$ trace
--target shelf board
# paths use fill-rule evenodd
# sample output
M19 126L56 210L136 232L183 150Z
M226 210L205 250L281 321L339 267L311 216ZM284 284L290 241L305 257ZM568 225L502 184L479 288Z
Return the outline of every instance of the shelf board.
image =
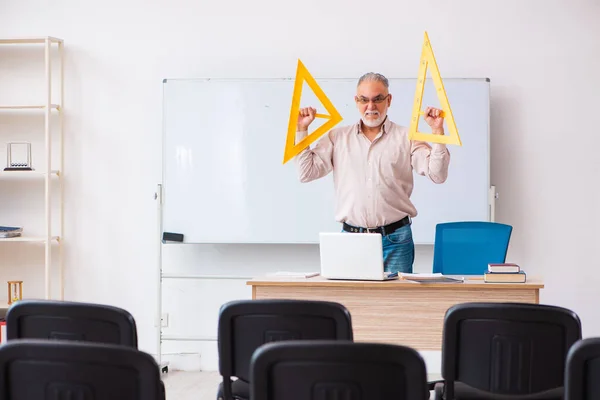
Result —
M62 43L64 40L54 37L48 36L46 37L31 37L9 38L0 38L0 44L44 44L48 40L53 43Z
M24 110L41 109L45 109L47 105L0 105L0 110ZM58 110L61 107L57 104L51 104L49 108Z
M27 236L20 236L22 237L6 238L0 238L0 243L3 242L32 242L43 243L47 242L45 237ZM52 236L52 241L57 241L58 243L59 237L60 236Z
M4 171L0 169L0 179L29 179L44 178L47 174L43 171L36 171L38 170L30 171ZM56 177L60 175L58 170L51 170L51 176Z

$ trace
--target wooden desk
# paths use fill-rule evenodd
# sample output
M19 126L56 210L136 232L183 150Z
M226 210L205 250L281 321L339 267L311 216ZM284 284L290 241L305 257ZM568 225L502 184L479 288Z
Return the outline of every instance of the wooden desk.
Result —
M447 309L454 304L466 302L516 302L539 303L539 289L544 287L542 281L528 278L528 283L512 284L485 283L482 278L472 277L463 283L420 283L402 280L384 281L348 281L328 280L318 276L310 278L290 278L272 277L256 278L247 282L252 288L252 299L300 299L334 301L343 304L351 314L354 331L354 337L356 341L382 342L407 345L419 350L441 350L443 319Z

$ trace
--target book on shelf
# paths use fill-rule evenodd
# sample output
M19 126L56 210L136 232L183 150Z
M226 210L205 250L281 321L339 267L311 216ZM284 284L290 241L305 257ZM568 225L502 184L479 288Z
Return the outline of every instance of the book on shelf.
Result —
M0 227L0 238L7 238L20 237L22 234L22 229L21 227L1 226Z

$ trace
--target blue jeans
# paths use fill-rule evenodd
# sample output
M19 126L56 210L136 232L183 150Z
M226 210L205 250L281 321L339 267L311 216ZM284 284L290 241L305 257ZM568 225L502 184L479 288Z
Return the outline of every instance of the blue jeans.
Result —
M382 236L384 267L384 271L403 273L412 273L415 254L414 243L412 233L411 225L406 225L389 234Z

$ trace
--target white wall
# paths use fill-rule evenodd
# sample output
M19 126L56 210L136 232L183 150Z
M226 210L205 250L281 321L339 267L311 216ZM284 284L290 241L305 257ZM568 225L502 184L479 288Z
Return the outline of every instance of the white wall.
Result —
M217 2L177 0L78 2L33 0L29 2L0 2L0 37L52 35L66 39L66 234L67 298L110 303L130 309L139 324L140 348L155 353L156 205L152 195L160 179L161 83L163 78L198 77L292 77L299 57L316 77L355 77L374 69L391 77L413 77L416 72L424 30L428 30L443 77L490 77L492 85L492 180L500 192L496 218L515 227L508 259L518 262L531 274L543 276L546 282L540 301L572 308L582 317L585 336L600 335L596 308L599 279L595 227L598 222L597 155L597 108L599 103L600 31L598 2L578 0L426 1L385 1L371 4L357 1L287 2L270 0ZM223 271L234 274L253 274L271 268L307 268L316 264L316 248L260 247L197 247L174 260L168 253L168 267L193 268L198 272ZM167 285L171 328L187 326L192 332L171 332L177 334L214 335L217 305L229 298L250 296L244 284L228 281L210 289L205 282L186 283L177 288ZM0 101L9 103L14 97L34 95L41 81L24 77L20 71L35 62L38 53L0 48ZM203 368L215 368L214 343L165 343L165 353L186 353L181 366L198 366L197 351L201 351ZM24 257L30 265L26 279L34 281L33 252L2 248L3 266L13 265L11 257ZM24 120L0 115L0 139ZM419 250L417 270L431 266L431 251ZM16 193L1 189L0 200L14 205ZM7 270L0 270L0 280L9 279ZM184 308L183 298L193 305ZM428 366L436 369L435 358Z

